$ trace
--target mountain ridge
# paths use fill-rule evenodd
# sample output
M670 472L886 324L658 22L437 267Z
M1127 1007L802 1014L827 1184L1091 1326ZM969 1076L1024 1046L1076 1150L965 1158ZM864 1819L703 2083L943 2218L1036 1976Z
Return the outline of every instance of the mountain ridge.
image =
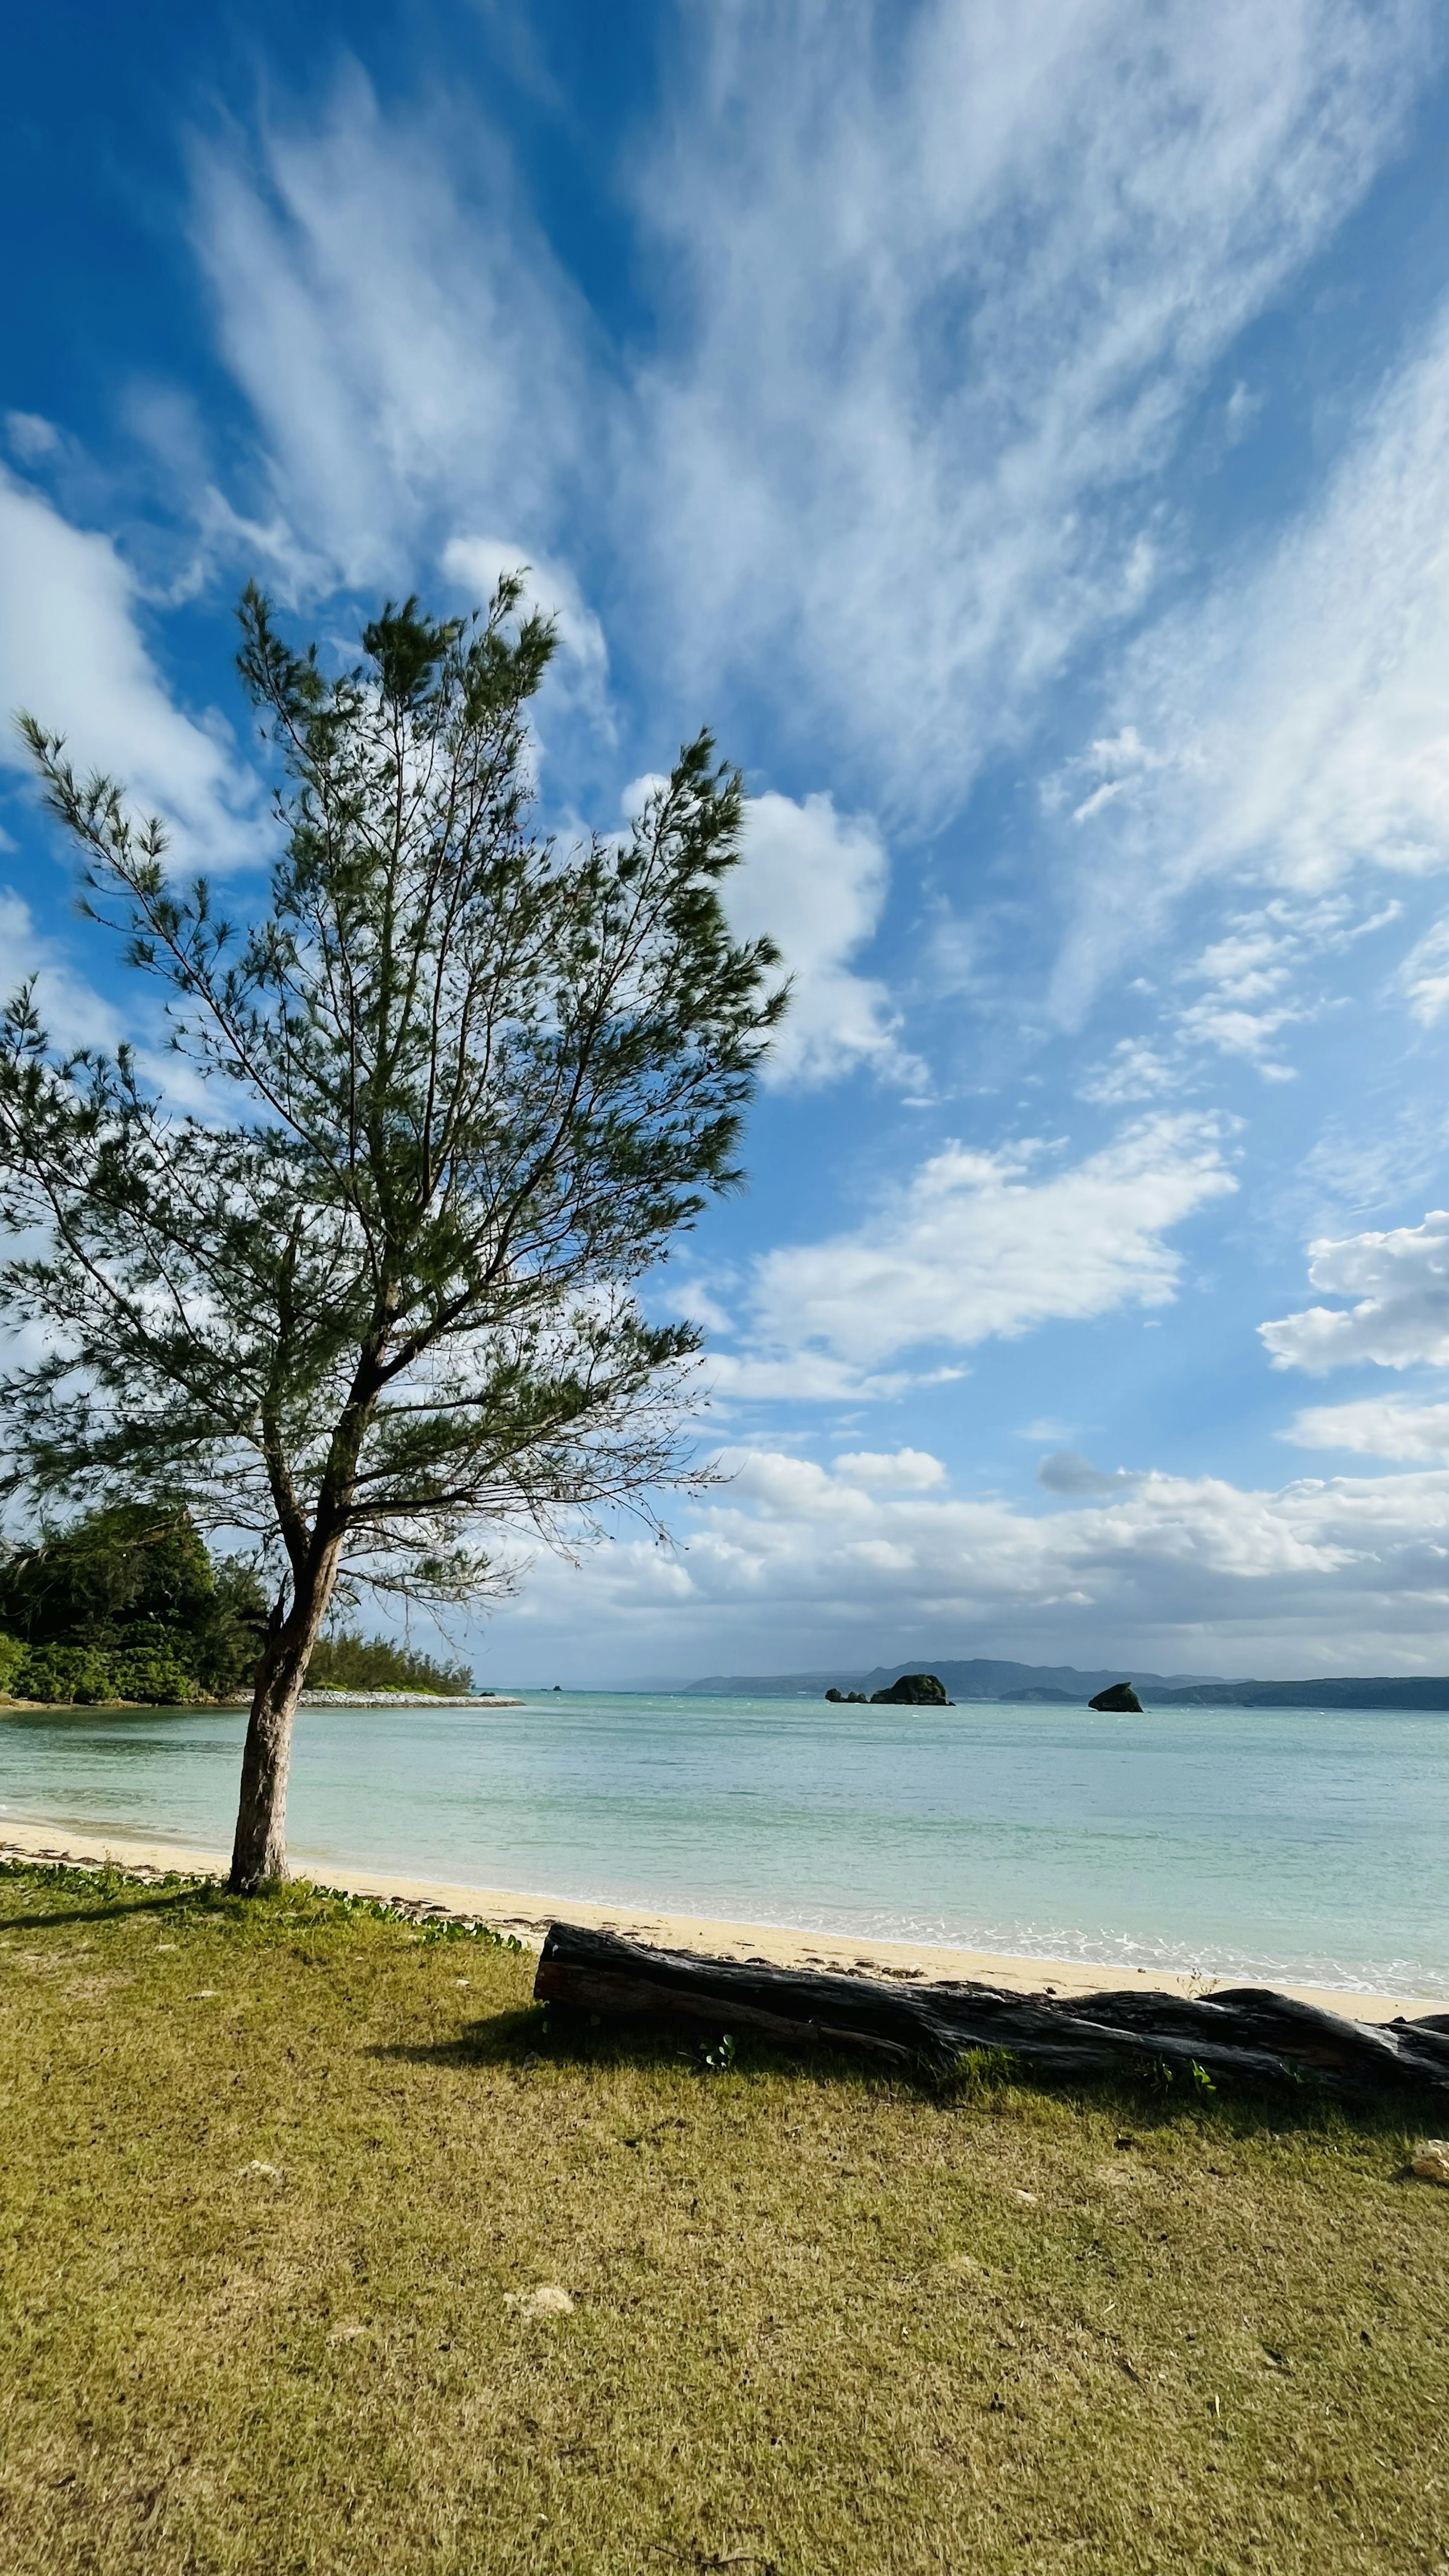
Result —
M917 1655L867 1672L849 1673L833 1667L790 1674L711 1676L680 1686L688 1695L752 1694L762 1696L800 1696L832 1686L869 1689L883 1688L907 1672L923 1670L937 1674L951 1694L962 1697L998 1698L1004 1689L1030 1686L1091 1692L1130 1676L1115 1667L1098 1672L1069 1666L1034 1665L1001 1659L935 1659ZM1171 1675L1145 1674L1139 1678L1154 1687L1226 1686L1221 1675L1180 1673Z
M1280 1682L1197 1674L1156 1674L1119 1666L1089 1670L1070 1666L1037 1666L1001 1659L935 1659L922 1655L861 1673L835 1668L789 1674L710 1676L679 1686L682 1696L822 1697L829 1687L867 1692L887 1687L905 1672L935 1672L954 1701L1033 1699L1080 1705L1114 1683L1129 1679L1146 1705L1273 1707L1311 1706L1449 1711L1449 1676L1335 1676Z

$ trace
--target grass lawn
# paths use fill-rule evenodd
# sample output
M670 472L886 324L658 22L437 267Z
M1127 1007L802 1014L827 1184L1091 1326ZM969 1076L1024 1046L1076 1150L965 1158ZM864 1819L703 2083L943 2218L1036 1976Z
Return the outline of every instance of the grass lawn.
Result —
M0 1870L0 2255L3 2259L0 2570L187 2571L187 2576L662 2571L1153 2571L1436 2571L1449 2569L1449 2192L1404 2179L1405 2143L1431 2116L1345 2118L1305 2100L1032 2090L988 2071L946 2098L829 2062L794 2068L742 2049L732 2066L552 2025L529 2002L533 1960L482 1938L439 1939L300 1887L257 1902L21 1866Z

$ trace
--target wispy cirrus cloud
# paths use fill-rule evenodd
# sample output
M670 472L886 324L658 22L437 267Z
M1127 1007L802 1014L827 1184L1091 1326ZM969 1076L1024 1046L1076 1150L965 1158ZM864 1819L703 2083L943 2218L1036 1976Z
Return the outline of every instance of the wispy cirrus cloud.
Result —
M1375 400L1320 498L1271 545L1151 625L1127 654L1111 694L1119 732L1098 745L1116 793L1068 825L1080 867L1078 917L1057 974L1057 1006L1069 1017L1080 1012L1101 978L1161 933L1176 899L1199 882L1258 883L1268 896L1314 905L1362 867L1407 881L1449 865L1449 366L1449 304ZM1436 1010L1442 956L1422 948L1411 998L1422 1017Z
M1017 737L1030 709L1083 644L1139 611L1174 540L1143 485L1168 460L1186 411L1221 351L1340 222L1395 144L1436 38L1427 10L1296 0L1269 11L1235 0L1210 16L1174 0L1146 20L1130 0L1030 0L1015 8L942 0L907 13L798 0L774 11L717 12L683 60L664 137L640 160L640 201L678 271L674 329L640 381L643 460L635 488L658 615L690 670L788 655L804 724L820 725L913 813L959 798L989 747Z
M1449 915L1443 916L1431 925L1401 964L1399 983L1415 1019L1422 1027L1435 1027L1449 1009Z
M1225 0L1209 22L1186 0L1167 0L1148 26L1131 0L931 0L904 14L865 0L790 0L779 9L716 11L682 28L663 115L632 139L620 183L632 193L639 277L658 318L644 358L611 346L543 235L497 128L477 110L382 108L359 69L346 74L323 120L274 111L251 139L197 143L195 239L214 293L220 346L257 415L269 500L352 582L390 578L427 525L466 511L556 557L607 563L676 692L768 689L783 729L828 744L878 807L937 813L961 795L990 747L1017 738L1040 694L1082 645L1142 608L1168 537L1143 481L1161 469L1210 367L1351 209L1399 140L1437 39L1426 0Z
M518 186L506 137L478 108L385 111L360 67L347 65L322 117L276 106L251 135L193 141L195 249L212 289L220 349L251 406L261 435L260 470L267 498L335 583L371 586L408 577L421 550L479 524L517 536L526 556L555 554L561 514L598 425L591 361L598 338L586 304L553 256Z

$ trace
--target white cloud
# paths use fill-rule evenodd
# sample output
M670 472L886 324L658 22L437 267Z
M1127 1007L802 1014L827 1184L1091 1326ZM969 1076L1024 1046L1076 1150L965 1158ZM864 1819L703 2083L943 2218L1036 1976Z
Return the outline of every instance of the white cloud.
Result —
M1422 1363L1449 1365L1449 1212L1431 1211L1420 1226L1314 1242L1310 1247L1309 1279L1316 1288L1359 1301L1350 1307L1329 1308L1319 1305L1258 1327L1275 1366L1321 1375L1344 1365L1369 1363L1399 1370Z
M53 424L42 416L18 410L9 410L4 415L4 432L13 454L24 463L33 463L53 455L62 445L60 434Z
M1157 1098L1181 1087L1187 1075L1181 1058L1139 1038L1117 1040L1108 1059L1091 1070L1079 1087L1078 1097L1096 1105L1114 1107Z
M644 376L636 514L686 671L715 671L723 646L742 675L788 650L800 723L870 757L901 804L928 809L960 793L989 745L1015 736L1034 698L1083 642L1139 609L1154 580L1159 538L1139 483L1170 456L1184 410L1221 351L1343 217L1397 141L1434 29L1421 5L1366 9L1353 0L1229 0L1209 13L1177 0L1144 17L1132 0L937 0L903 15L844 0L837 7L713 13L640 179L644 205L678 271L676 344Z
M1416 1404L1390 1398L1372 1397L1339 1405L1303 1409L1280 1437L1294 1445L1312 1449L1336 1449L1402 1461L1449 1462L1449 1403Z
M1245 382L1239 381L1234 387L1224 408L1224 435L1229 446L1236 446L1248 434L1263 406L1263 395L1251 391Z
M154 990L133 994L129 1011L124 1014L79 972L59 941L38 931L30 905L13 887L0 885L0 1001L7 1000L23 983L33 982L39 1016L51 1040L62 1050L101 1049L113 1052L121 1041L130 1040L140 1076L172 1109L215 1118L224 1095L204 1081L192 1063L171 1048L162 999Z
M301 529L348 583L402 578L421 531L484 523L557 562L572 527L612 562L622 610L681 698L717 697L726 671L855 763L894 807L936 812L960 794L993 744L1018 738L1039 693L1083 644L1142 607L1164 542L1141 481L1171 458L1180 422L1225 348L1331 234L1396 147L1437 38L1429 0L1224 0L1207 18L1192 0L1164 0L1147 27L1135 0L931 0L905 14L862 0L789 0L776 10L695 14L654 129L630 146L642 222L636 273L659 318L647 360L612 351L521 200L501 136L472 109L382 112L354 66L320 121L272 118L253 150L197 148L196 242L215 295L222 349L262 424L274 515Z
M1323 963L1397 920L1402 906L1395 900L1361 912L1348 897L1341 895L1309 902L1279 898L1248 913L1230 913L1218 936L1175 972L1175 987L1201 986L1199 997L1188 1003L1172 998L1160 1010L1156 1039L1121 1038L1106 1061L1092 1068L1078 1094L1103 1106L1159 1096L1181 1087L1194 1076L1193 1053L1207 1049L1249 1063L1266 1081L1292 1080L1295 1069L1283 1059L1277 1043L1286 1028L1316 1018L1327 1005L1321 986Z
M82 772L96 767L118 778L141 810L158 809L173 827L178 858L191 863L228 864L257 854L260 827L248 818L258 782L238 761L223 721L213 714L198 722L177 709L148 653L138 627L136 580L109 538L71 525L39 493L0 470L0 587L7 603L0 648L0 764L28 772L31 760L7 720L21 706L67 737L68 752Z
M592 1672L646 1654L653 1670L787 1669L833 1658L872 1664L890 1652L1001 1653L1033 1660L1256 1674L1443 1670L1443 1640L1449 1613L1449 1471L1293 1482L1278 1490L1247 1490L1218 1479L1143 1474L1070 1507L1028 1512L1007 1502L864 1488L807 1461L766 1450L726 1453L731 1479L696 1516L682 1554L664 1561L647 1545L604 1549L575 1576L539 1561L521 1611L501 1615L493 1639L547 1633L554 1652L573 1630Z
M875 933L888 891L889 861L880 830L870 815L838 815L831 795L816 792L797 801L772 791L746 800L742 861L723 884L722 897L736 938L769 936L779 948L792 985L791 1007L766 1063L765 1080L772 1087L815 1087L863 1066L881 1075L921 1080L924 1069L901 1051L885 985L852 972L850 961ZM668 782L661 774L647 773L627 784L619 800L623 816L631 822Z
M920 1069L900 1051L886 988L851 971L849 961L875 932L888 890L888 858L879 828L869 815L839 815L829 794L810 794L799 802L769 791L747 801L743 861L722 889L733 930L741 939L768 935L777 943L794 984L791 1007L773 1046L765 1074L768 1083L808 1086L825 1082L862 1065L881 1073L919 1077Z
M562 563L530 557L526 547L493 537L457 535L448 541L439 560L448 578L471 592L473 606L486 606L501 574L524 573L524 609L536 608L555 621L561 653L579 666L581 673L599 685L606 679L608 663L607 647L599 618L584 602L574 575Z
M1315 508L1262 559L1260 553L1149 631L1127 656L1113 699L1123 727L1171 753L1149 771L1138 761L1121 771L1122 794L1084 826L1098 844L1079 878L1082 913L1059 970L1058 1007L1077 1010L1097 980L1159 925L1170 900L1196 879L1227 875L1319 897L1361 863L1408 875L1449 863L1449 303L1381 394ZM1422 1018L1439 1007L1443 943L1421 952L1410 998Z
M276 508L329 561L335 581L370 585L408 577L421 532L441 521L439 541L470 507L519 536L525 559L549 561L561 502L585 442L608 444L608 400L587 395L590 318L517 199L504 141L478 119L384 117L365 78L351 66L319 123L268 122L250 166L234 148L196 148L195 243L215 295L222 350L262 424Z
M909 1188L869 1226L813 1245L775 1249L760 1260L754 1288L760 1348L798 1353L811 1344L860 1367L927 1342L966 1347L994 1336L1014 1337L1050 1320L1092 1317L1124 1305L1159 1306L1173 1299L1183 1263L1163 1235L1237 1185L1224 1164L1221 1123L1198 1116L1156 1116L1129 1127L1104 1149L1076 1164L1052 1172L1041 1144L991 1154L951 1145L924 1164Z
M50 1036L65 1051L89 1046L112 1049L127 1032L114 1008L72 968L53 943L37 934L30 906L15 889L0 885L0 954L4 961L0 996L7 999L22 983L34 979L38 1010Z
M1082 1508L1036 1518L1002 1503L883 1497L844 1510L833 1479L802 1472L804 1461L761 1458L706 1515L686 1559L695 1591L824 1606L850 1635L886 1616L894 1628L944 1614L965 1621L1047 1613L1056 1635L1113 1629L1275 1625L1279 1657L1305 1619L1331 1630L1387 1609L1400 1594L1421 1653L1442 1656L1442 1620L1449 1603L1449 1474L1296 1483L1278 1492L1246 1492L1218 1480L1147 1476ZM1403 1663L1406 1638L1395 1637L1395 1664Z
M863 1371L853 1363L817 1350L793 1350L784 1355L772 1356L710 1349L706 1371L711 1394L743 1402L812 1402L890 1400L918 1381L909 1372ZM958 1371L933 1371L927 1384L962 1373Z
M946 1484L948 1474L942 1462L929 1453L904 1447L892 1453L857 1452L841 1454L835 1459L833 1472L870 1491L927 1491Z
M1080 827L1123 795L1130 793L1135 780L1174 765L1170 756L1152 751L1143 743L1135 726L1128 724L1114 738L1100 738L1067 764L1068 771L1084 772L1101 782L1071 809L1070 820ZM1042 794L1049 811L1063 801L1064 780L1049 781Z
M1449 1008L1449 914L1441 917L1417 943L1403 963L1400 972L1400 982L1415 1018L1424 1026L1434 1026Z
M729 1335L733 1329L733 1319L713 1287L695 1275L671 1269L664 1284L666 1301L672 1314L685 1316L711 1333Z

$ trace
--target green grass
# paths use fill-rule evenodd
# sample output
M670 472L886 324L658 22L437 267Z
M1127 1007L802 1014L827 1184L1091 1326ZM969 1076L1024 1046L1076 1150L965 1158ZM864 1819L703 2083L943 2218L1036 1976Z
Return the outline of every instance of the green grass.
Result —
M531 1960L485 1937L435 1939L380 1909L293 1888L247 1906L205 1890L16 1867L0 1873L0 2268L3 2272L0 2570L462 2576L462 2571L955 2571L1118 2576L1118 2571L1428 2571L1449 2568L1449 2194L1405 2179L1405 2117L1350 2121L1312 2102L1034 2091L989 2068L948 2097L826 2063L793 2068L738 2048L732 2065L551 2026L530 2003ZM572 2313L530 2314L538 2284L567 2289Z

